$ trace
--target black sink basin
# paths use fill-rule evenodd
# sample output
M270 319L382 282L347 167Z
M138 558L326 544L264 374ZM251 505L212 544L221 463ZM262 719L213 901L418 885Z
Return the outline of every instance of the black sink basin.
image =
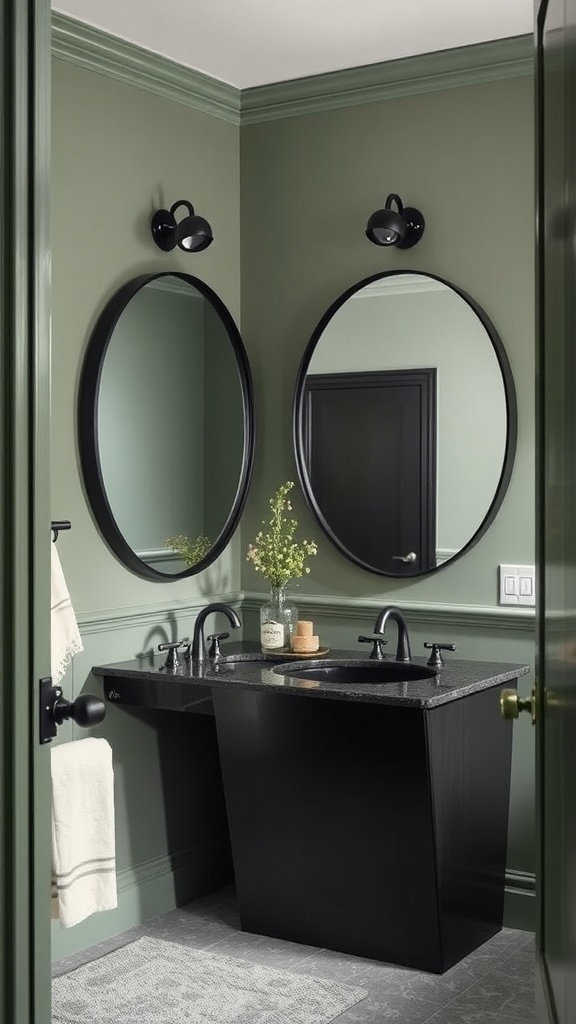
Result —
M273 673L320 682L338 683L351 685L368 683L372 684L397 683L432 678L437 674L435 669L416 664L387 661L358 661L315 660L306 662L285 663L274 668Z

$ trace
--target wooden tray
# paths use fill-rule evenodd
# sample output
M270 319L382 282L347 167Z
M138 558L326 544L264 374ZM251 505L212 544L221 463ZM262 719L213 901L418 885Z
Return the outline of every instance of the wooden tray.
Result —
M305 659L321 657L329 653L330 649L329 647L319 647L317 651L313 652L299 653L292 651L282 651L280 650L275 653L284 658Z

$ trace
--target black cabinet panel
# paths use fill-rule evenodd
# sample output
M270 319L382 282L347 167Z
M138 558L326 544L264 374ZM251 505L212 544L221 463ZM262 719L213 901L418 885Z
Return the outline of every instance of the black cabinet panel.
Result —
M213 696L242 927L250 931L441 973L500 929L502 921L511 741L511 726L498 716L499 691L493 688L433 710L297 698L243 690L214 691Z

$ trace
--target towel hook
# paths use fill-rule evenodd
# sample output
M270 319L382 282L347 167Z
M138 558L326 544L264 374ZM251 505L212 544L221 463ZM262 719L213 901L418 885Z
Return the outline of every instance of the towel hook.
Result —
M51 527L53 534L53 541L56 542L60 531L70 530L72 525L70 520L51 520Z
M104 719L106 712L106 705L101 699L92 694L81 694L75 701L71 702L63 698L62 688L53 684L51 676L40 680L40 744L50 742L57 735L57 727L62 724L64 720L71 719L79 726L85 728L97 725Z

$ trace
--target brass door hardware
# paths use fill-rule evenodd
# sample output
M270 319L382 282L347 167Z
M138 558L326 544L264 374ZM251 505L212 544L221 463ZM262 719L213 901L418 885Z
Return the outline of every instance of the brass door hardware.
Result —
M520 697L515 689L503 689L500 694L500 709L502 717L507 720L518 718L521 712L524 711L531 713L532 724L534 725L536 720L536 690L533 689L530 697Z

